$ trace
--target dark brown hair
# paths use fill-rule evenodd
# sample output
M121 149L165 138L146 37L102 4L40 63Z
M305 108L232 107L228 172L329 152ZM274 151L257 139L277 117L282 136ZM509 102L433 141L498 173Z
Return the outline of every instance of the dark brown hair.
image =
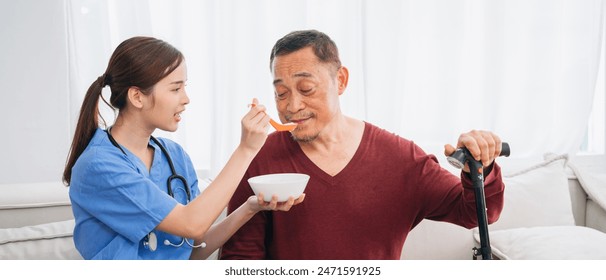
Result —
M316 30L301 30L299 31L294 31L286 35L277 41L271 51L270 58L270 72L272 67L273 61L276 56L285 55L289 54L309 46L311 46L316 56L321 62L332 63L338 70L341 66L341 62L339 58L338 48L332 39L328 35Z
M73 140L63 174L63 183L70 186L72 168L89 143L99 125L99 117L105 122L100 114L98 105L100 98L115 110L119 110L125 107L129 88L137 87L145 94L151 94L154 85L172 72L180 65L184 58L181 52L166 42L152 37L133 37L122 42L114 51L109 61L106 71L91 84L83 100ZM102 90L105 86L110 86L111 94L109 103L101 96Z

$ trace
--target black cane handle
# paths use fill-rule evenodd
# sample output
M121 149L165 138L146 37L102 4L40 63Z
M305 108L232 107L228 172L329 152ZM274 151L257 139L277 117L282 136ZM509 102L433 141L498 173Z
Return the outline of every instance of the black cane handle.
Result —
M491 249L488 230L487 212L485 199L484 186L483 166L481 162L474 159L470 152L465 147L457 149L448 159L449 163L461 170L467 162L470 170L470 177L472 181L475 196L476 208L480 238L480 248L473 248L473 259L477 259L477 256L481 255L483 260L488 260L492 259ZM503 142L500 156L510 156L510 148L508 143Z
M460 169L464 167L465 162L469 159L473 160L473 158L470 153L465 147L456 149L454 153L447 157L448 162L452 165ZM501 148L501 152L499 156L503 156L508 157L510 154L510 147L508 143L504 142L502 142Z

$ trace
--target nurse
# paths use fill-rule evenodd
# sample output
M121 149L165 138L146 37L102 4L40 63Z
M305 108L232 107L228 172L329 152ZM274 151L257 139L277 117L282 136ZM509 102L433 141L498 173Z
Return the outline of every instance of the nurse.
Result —
M264 202L262 195L252 196L233 213L217 224L213 223L227 204L248 166L267 138L269 118L263 105L253 106L241 121L242 131L240 143L223 169L209 186L201 194L193 165L187 153L176 143L168 139L155 138L151 135L157 129L174 132L189 101L185 89L187 78L186 64L181 52L164 41L149 37L133 37L122 42L113 53L104 74L91 84L84 98L71 148L63 175L63 182L70 187L69 193L75 218L74 243L84 259L205 259L220 246L257 212L264 210L288 211L292 206L303 202L304 195L279 204L275 196L271 202ZM114 124L106 129L99 128L99 98L119 112ZM105 85L111 88L109 103L100 95Z

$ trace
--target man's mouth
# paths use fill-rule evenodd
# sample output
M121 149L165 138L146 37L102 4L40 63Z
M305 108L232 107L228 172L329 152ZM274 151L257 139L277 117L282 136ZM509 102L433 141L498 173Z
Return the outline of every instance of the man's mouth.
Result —
M313 116L311 115L309 116L301 117L297 117L297 118L285 116L285 119L289 122L300 124L312 118Z

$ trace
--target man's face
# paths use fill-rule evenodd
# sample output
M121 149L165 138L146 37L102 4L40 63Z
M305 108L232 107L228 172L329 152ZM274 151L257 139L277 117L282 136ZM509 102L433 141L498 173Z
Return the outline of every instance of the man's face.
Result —
M340 70L331 64L320 62L311 48L307 47L292 53L275 57L273 62L272 69L276 103L281 122L293 122L298 124L296 129L292 133L295 140L309 142L314 140L340 112L338 96L343 92L345 87L340 87Z

